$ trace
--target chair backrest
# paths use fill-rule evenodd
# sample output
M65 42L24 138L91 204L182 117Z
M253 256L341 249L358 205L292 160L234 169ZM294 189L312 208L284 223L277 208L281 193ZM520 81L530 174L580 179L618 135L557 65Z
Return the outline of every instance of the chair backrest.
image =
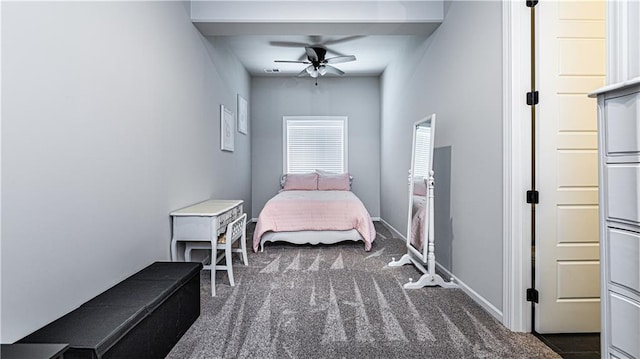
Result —
M226 244L230 244L234 242L240 238L244 238L246 229L247 214L243 212L243 214L232 222L227 225L227 229L225 234L226 236Z

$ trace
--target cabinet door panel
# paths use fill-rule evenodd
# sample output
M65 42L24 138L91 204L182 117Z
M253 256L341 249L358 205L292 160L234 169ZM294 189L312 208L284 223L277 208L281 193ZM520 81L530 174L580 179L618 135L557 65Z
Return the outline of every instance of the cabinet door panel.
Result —
M609 281L623 286L634 291L640 295L640 233L636 233L612 228L607 229L608 242L607 255L611 259L607 261L609 265Z
M609 318L611 331L610 332L610 345L630 355L634 358L640 358L640 341L637 339L640 338L640 303L623 296L610 292L610 316Z
M640 189L638 185L640 182L640 164L613 164L605 166L606 184L606 188L609 198L607 202L606 214L608 219L629 222L636 225L640 224Z
M605 144L607 155L614 155L635 154L640 153L640 125L637 119L640 112L640 93L635 93L628 95L614 98L606 100L605 126L606 130Z

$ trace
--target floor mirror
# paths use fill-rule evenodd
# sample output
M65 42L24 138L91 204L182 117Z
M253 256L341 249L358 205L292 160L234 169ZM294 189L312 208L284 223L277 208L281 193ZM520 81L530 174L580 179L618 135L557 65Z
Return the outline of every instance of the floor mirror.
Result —
M415 288L420 288L425 286L458 287L453 281L445 281L435 270L436 259L435 254L434 219L434 180L433 161L436 115L432 114L413 124L413 136L411 162L411 167L409 171L408 191L409 199L406 244L407 253L398 260L393 259L388 265L394 267L412 264L424 274L415 282L411 279L403 286L408 289Z

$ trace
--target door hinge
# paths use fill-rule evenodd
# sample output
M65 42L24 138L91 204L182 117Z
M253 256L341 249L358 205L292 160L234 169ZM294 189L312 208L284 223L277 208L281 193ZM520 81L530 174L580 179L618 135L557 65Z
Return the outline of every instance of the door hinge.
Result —
M527 203L532 204L538 204L539 202L539 192L535 190L530 190L526 192L526 199Z
M534 7L538 4L538 0L526 0L526 6L529 7Z
M534 91L532 92L527 92L526 97L526 102L528 106L537 105L539 102L539 95L538 91Z
M539 299L539 293L536 289L532 288L528 288L526 291L526 299L529 303L530 302L538 303Z

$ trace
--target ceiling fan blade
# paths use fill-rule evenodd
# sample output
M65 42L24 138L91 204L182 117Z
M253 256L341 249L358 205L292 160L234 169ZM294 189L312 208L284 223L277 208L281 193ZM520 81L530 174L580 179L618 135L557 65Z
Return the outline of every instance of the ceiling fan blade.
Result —
M329 40L324 41L322 44L325 45L330 45L334 44L341 43L354 40L365 37L364 35L354 35L352 36L348 36L346 37Z
M298 63L305 64L309 64L312 62L306 61L288 60L274 60L274 62L279 63Z
M308 59L313 62L317 62L320 61L319 58L318 54L316 53L316 49L312 47L305 46L305 49Z
M345 73L341 70L337 68L330 65L324 65L326 69L326 74L332 74L340 76L344 75Z
M327 53L333 54L335 56L348 56L347 54L337 51L334 49L327 49Z
M326 59L325 59L324 63L329 64L342 63L346 62L355 61L356 59L357 58L353 55L349 55L345 56L339 56Z
M287 41L271 41L268 43L272 46L282 47L299 48L307 46L310 46L306 43L295 42Z

